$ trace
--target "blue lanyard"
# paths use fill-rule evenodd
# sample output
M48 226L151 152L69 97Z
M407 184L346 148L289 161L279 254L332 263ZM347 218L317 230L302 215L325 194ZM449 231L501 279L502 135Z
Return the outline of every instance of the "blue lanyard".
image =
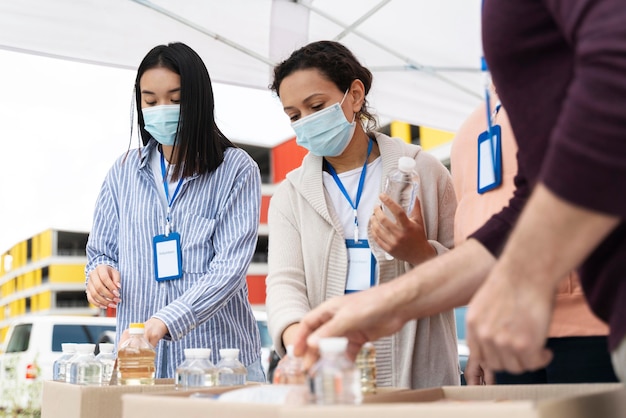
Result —
M491 96L489 91L491 82L490 84L485 86L485 100L486 106L487 126L487 130L488 136L492 151L492 156L495 167L495 162L496 158L495 153L496 145L493 140L493 122L495 118L501 107L500 101L498 101L492 113L491 106L490 102Z
M332 165L325 160L325 163L329 171L340 190L353 209L354 219L354 242L358 243L359 241L357 209L360 201L364 185L364 180L365 180L368 161L373 145L373 141L370 137L369 141L367 155L360 177L356 197L356 201L353 203L351 198L338 176Z
M167 223L166 225L165 236L169 235L171 228L171 220L170 213L173 202L177 195L183 182L183 178L181 177L178 182L177 186L171 199L170 200L169 194L169 190L165 165L165 160L162 152L160 159L161 164L161 168L163 179L163 183L167 204L168 205L167 210L166 219Z

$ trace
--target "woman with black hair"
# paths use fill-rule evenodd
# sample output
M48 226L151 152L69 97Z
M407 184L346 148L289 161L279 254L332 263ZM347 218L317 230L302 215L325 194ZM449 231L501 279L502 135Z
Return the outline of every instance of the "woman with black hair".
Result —
M248 367L248 380L266 381L260 360L260 337L249 302L245 275L256 245L260 202L260 176L258 166L244 151L235 147L216 126L214 115L214 97L208 71L197 53L182 43L156 46L145 56L137 71L135 90L139 129L143 147L131 150L117 160L107 175L97 200L92 230L87 245L87 293L89 301L96 306L117 308L117 344L128 338L126 330L131 322L144 322L145 336L157 349L156 378L172 378L177 365L184 361L184 348L212 348L212 362L217 362L219 348L239 348L241 361Z
M275 68L272 88L278 95L296 133L297 143L309 150L301 166L287 175L286 180L278 186L271 200L268 217L270 235L267 286L268 325L277 351L284 355L286 346L293 343L301 319L313 308L333 297L366 289L392 280L415 265L446 251L453 244L453 219L456 203L450 175L439 161L419 147L374 131L377 122L368 109L366 97L372 85L372 75L347 48L337 42L322 41L312 43L298 50ZM448 311L408 323L397 334L374 342L377 349L377 379L380 386L410 387L417 388L460 384L454 312ZM403 156L414 159L421 184L413 209L409 215L381 192L383 180ZM396 221L386 217L380 209L379 197L393 213ZM395 257L390 261L385 252Z

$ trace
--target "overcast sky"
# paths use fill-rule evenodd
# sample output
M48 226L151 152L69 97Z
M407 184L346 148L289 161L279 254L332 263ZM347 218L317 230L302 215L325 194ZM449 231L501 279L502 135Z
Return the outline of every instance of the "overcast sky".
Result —
M49 228L77 231L89 231L96 197L106 173L117 157L127 150L129 144L130 122L130 107L135 72L0 50L0 172L0 255L17 243ZM288 119L283 113L279 100L268 91L260 91L222 85L214 85L217 120L220 127L231 140L244 143L276 145L293 136ZM135 139L132 146L137 147Z

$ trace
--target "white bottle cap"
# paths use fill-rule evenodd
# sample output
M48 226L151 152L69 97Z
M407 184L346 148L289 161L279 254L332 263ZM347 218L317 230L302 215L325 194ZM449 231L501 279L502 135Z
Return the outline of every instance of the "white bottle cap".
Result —
M239 355L239 349L231 348L228 348L224 349L220 349L219 351L220 357L224 358L233 359L237 359Z
M287 356L291 357L295 357L294 354L294 345L290 344L286 346L286 350Z
M344 337L336 337L332 338L323 338L319 340L319 348L322 353L334 353L345 352L348 344L348 339Z
M110 354L108 353L113 353L114 349L114 344L110 343L99 343L99 350L100 352Z
M86 354L93 353L95 349L95 344L78 344L77 347L77 352L81 354Z
M415 160L413 158L404 156L399 158L398 163L398 169L403 172L407 173L411 171L415 168L416 164Z
M144 324L142 323L131 323L129 326L129 334L134 335L144 334Z
M77 344L75 343L63 343L61 344L62 348L62 352L73 353L77 352L76 351Z
M186 348L188 349L184 349L184 352L185 358L209 358L211 355L211 349L209 348Z

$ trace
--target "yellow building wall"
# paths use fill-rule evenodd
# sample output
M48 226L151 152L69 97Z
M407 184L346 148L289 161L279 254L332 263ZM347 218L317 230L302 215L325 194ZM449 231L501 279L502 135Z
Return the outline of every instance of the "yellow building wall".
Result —
M420 126L420 144L423 150L428 150L449 142L453 139L455 134L452 132L443 131L431 128Z
M49 265L49 283L84 283L85 279L84 272L85 264L79 264L75 265Z
M398 121L392 121L390 124L390 136L392 137L399 138L403 140L408 143L412 143L411 132L411 127L409 123Z
M39 238L38 259L43 259L52 256L52 252L53 230L47 230L40 234L39 233Z
M51 291L45 291L47 292L43 292L38 295L38 309L41 310L46 310L51 308L51 305L52 295Z

